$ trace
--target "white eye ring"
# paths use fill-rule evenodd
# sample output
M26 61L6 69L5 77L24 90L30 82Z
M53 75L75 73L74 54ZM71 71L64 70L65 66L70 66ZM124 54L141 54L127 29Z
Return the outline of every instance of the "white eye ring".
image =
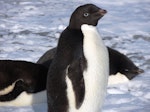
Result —
M130 70L126 69L124 70L127 72Z
M84 13L84 17L88 17L89 15L89 13Z

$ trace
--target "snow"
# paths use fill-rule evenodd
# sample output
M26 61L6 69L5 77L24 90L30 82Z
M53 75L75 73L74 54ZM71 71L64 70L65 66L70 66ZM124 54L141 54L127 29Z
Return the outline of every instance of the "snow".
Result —
M85 0L61 0L57 1L47 0L32 0L28 1L24 0L1 0L0 3L1 10L0 11L0 59L4 59L25 60L29 61L36 62L43 53L49 49L56 46L59 36L61 32L68 24L70 15L74 9L80 5L87 3L93 3L107 10L109 12L99 21L98 28L105 43L112 48L116 49L125 54L137 65L141 68L145 70L145 72L135 78L131 81L123 84L118 84L108 87L108 92L103 109L103 112L150 112L150 7L149 9L150 1L148 0L105 0L101 1L97 0L89 0L88 2ZM4 107L0 106L0 112L47 112L47 107L46 103L43 104L37 104L32 106L22 107Z

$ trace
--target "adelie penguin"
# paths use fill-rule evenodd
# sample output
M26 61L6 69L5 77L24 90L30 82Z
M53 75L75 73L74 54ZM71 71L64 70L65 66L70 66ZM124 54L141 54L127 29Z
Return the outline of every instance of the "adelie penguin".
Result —
M45 90L46 86L46 81L47 73L48 69L44 66L42 65L29 62L25 61L6 60L0 60L0 106L25 106L30 105L36 103L42 103L46 101L46 94Z
M109 73L109 64L108 53L107 49L102 40L96 28L99 19L103 17L106 13L106 11L92 4L88 4L81 6L76 9L71 16L69 25L61 34L58 44L56 53L48 72L47 85L48 108L48 112L100 112L102 107L105 95L107 84L108 77Z
M116 84L121 83L123 83L127 82L135 77L139 74L144 72L145 71L141 69L134 64L128 57L121 53L115 50L108 47L109 55L110 74L108 82L108 85Z

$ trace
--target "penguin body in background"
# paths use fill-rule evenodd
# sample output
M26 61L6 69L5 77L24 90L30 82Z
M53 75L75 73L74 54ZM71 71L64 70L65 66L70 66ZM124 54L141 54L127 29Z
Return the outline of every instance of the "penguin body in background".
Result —
M62 32L58 43L57 50L48 72L47 83L47 90L48 108L48 112L100 112L102 107L105 95L107 84L108 77L109 73L109 66L108 51L99 35L98 30L97 32L96 25L98 24L98 20L105 15L106 11L92 4L87 4L77 8L73 13L70 19L69 26Z
M30 105L34 103L41 103L46 100L46 95L44 91L45 91L46 85L46 81L47 73L48 69L44 66L42 65L29 62L25 61L6 60L0 60L0 106L8 106L6 105L13 106L21 106ZM39 98L38 99L39 95L42 95L43 93L43 97Z
M109 65L110 69L109 78L114 77L118 77L117 81L118 79L119 81L115 83L115 81L111 81L110 84L124 83L124 80L123 81L121 77L125 77L123 78L125 79L130 80L131 80L135 77L141 73L145 72L144 71L135 65L128 57L116 50L109 47L107 47L109 54ZM56 52L57 48L54 48L49 50L44 54L43 54L37 62L38 63L43 65L48 68L49 68L50 65L53 59ZM116 76L119 73L123 75L120 77Z

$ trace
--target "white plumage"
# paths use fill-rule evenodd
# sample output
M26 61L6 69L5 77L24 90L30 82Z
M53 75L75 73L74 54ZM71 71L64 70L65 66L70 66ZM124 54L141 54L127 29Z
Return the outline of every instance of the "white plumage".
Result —
M83 49L84 55L87 61L87 69L88 70L84 71L83 75L85 83L85 95L83 103L79 109L76 109L75 104L75 97L73 91L72 85L69 79L69 78L66 77L67 87L67 93L69 104L69 112L100 112L101 109L103 104L106 91L107 84L109 72L109 64L108 53L107 49L104 44L95 26L85 25L82 25L81 29L84 36L83 43Z

